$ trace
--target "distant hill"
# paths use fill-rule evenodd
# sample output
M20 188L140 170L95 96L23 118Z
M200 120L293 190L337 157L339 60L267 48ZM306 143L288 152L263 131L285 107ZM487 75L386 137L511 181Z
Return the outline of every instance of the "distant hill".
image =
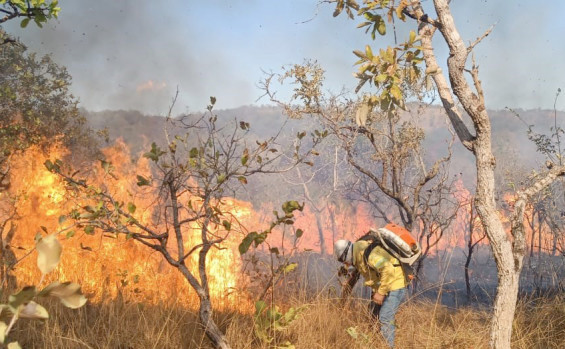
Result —
M544 132L549 135L554 124L554 112L549 110L517 110L521 118L507 110L489 110L492 123L493 135L493 150L497 159L498 168L532 169L539 166L545 159L536 150L535 146L527 137L528 125L534 125L537 132ZM85 112L89 125L95 130L107 128L111 142L120 137L130 146L133 155L145 151L152 141L160 142L164 139L165 117L145 115L137 111L110 110L98 112ZM259 138L266 138L284 125L285 138L292 138L298 131L315 128L313 120L287 120L279 108L268 106L245 106L239 108L215 111L220 121L231 122L235 119L251 123L252 134ZM429 106L420 112L418 124L426 130L426 150L428 159L433 159L446 154L446 143L451 137L446 125L446 118L443 109L437 106ZM453 175L462 174L468 184L474 177L474 156L456 140L453 150L451 169ZM564 120L565 112L558 112L557 120ZM415 115L418 108L411 106L412 114Z

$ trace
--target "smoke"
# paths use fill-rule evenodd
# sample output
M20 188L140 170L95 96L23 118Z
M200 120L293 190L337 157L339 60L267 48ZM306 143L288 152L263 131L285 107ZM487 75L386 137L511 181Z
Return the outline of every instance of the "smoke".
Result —
M150 113L165 114L177 89L179 89L178 112L183 112L187 109L202 110L209 101L209 96L229 90L229 95L222 95L228 105L238 105L237 101L249 101L254 82L245 80L245 75L232 64L230 55L237 53L225 52L221 44L217 45L214 29L215 24L195 21L192 15L195 11L192 3L181 1L150 2L129 0L117 1L112 0L82 1L60 1L62 9L58 22L53 22L40 29L30 26L24 30L17 27L20 23L10 23L9 31L20 36L22 41L34 51L52 54L56 61L67 67L73 77L74 92L80 99L83 106L91 110L114 109L135 109Z
M305 58L317 60L327 72L326 87L336 92L343 88L354 89L356 82L352 75L355 59L351 51L371 44L374 50L383 45L395 43L379 39L373 41L344 16L333 18L331 5L297 0L278 2L251 0L168 1L102 0L60 0L61 17L38 30L33 24L22 30L18 21L10 21L5 27L34 51L52 54L57 62L67 67L74 78L74 93L80 98L83 107L94 111L106 109L135 109L154 114L165 114L178 87L179 93L175 112L204 110L211 96L217 97L219 108L230 108L254 103L263 92L256 86L264 76L262 70L278 72L282 65L302 62ZM454 15L464 40L472 42L495 23L494 31L474 50L479 65L488 107L498 109L508 106L516 108L552 108L556 89L565 86L565 78L558 64L565 53L561 38L565 32L565 25L559 16L565 9L565 4L560 1L535 2L524 0L510 2L484 1L452 1ZM398 37L400 41L406 29L397 21ZM445 61L444 47L439 60Z
M483 0L479 2L472 1L456 1L455 19L466 18L462 25L462 36L472 42L494 24L493 32L474 49L480 69L481 79L485 89L487 107L499 109L506 107L529 109L540 108L552 108L557 88L565 86L565 74L561 74L560 59L565 53L565 46L561 44L565 29L565 23L560 19L565 4L560 1L535 2L529 1L519 1L507 2ZM565 109L565 103L561 103L556 106L562 110Z

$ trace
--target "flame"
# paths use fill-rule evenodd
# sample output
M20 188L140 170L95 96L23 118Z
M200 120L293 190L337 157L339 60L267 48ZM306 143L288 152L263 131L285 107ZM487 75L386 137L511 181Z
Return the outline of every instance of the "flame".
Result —
M19 216L15 223L17 230L11 245L18 258L24 258L16 266L15 274L20 285L34 284L42 277L36 267L33 253L34 237L37 233L53 233L63 230L59 235L64 249L60 265L49 279L79 282L92 301L102 301L121 296L133 300L154 303L173 301L196 307L199 298L181 274L164 260L161 255L131 240L102 234L87 235L79 229L64 229L72 223L58 219L78 204L77 199L68 194L61 179L48 171L43 164L48 159L64 158L69 152L61 146L54 146L46 152L33 147L14 159L12 166L12 185L8 193L0 193L3 207L12 199ZM314 211L308 204L303 211L295 213L294 229L301 229L305 232L297 242L299 251L310 250L321 253L320 230L325 243L325 253L333 253L333 242L338 239L354 240L376 224L368 206L339 205L333 202L319 202L320 211ZM99 163L92 167L88 175L121 201L136 203L136 219L144 224L156 226L157 231L166 229L155 221L155 205L158 201L157 193L140 189L136 184L136 174L151 177L149 160L141 156L135 163L126 144L119 139L114 145L102 150L106 160L112 164L112 176ZM245 233L226 232L212 225L208 229L212 235L225 235L225 240L209 252L207 262L210 294L216 307L253 311L246 288L250 281L242 274L242 262L238 247ZM266 204L256 210L251 203L231 198L223 198L221 204L223 209L231 213L234 222L240 222L249 231L265 229L273 219L274 204ZM454 233L444 238L436 248L441 250L456 247L464 248L466 244L468 224L471 214L469 202L473 198L462 182L458 182L455 197L463 207L452 226ZM295 236L286 229L277 229L268 238L269 245L283 250L292 248ZM193 224L183 232L185 239L185 251L201 243L201 227ZM188 260L189 270L198 276L197 253L193 253ZM549 246L551 232L542 230L544 248ZM528 242L532 237L532 230L527 226ZM474 218L477 227L481 227L478 218ZM501 217L505 218L508 214L501 212ZM176 241L168 242L176 246ZM182 197L185 202L190 198Z
M164 89L167 85L164 81L163 81L159 83L152 80L149 80L145 82L140 84L136 87L136 92L138 93L150 91L156 91Z
M143 301L156 303L170 299L172 294L177 295L181 303L194 304L198 298L179 272L167 264L160 255L126 238L99 234L90 236L77 229L64 231L58 235L65 249L59 266L50 278L79 282L84 290L92 300L102 300L126 294L130 297ZM43 164L48 159L63 158L68 152L60 147L54 147L45 153L33 147L15 160L13 168L17 173L14 177L10 194L15 198L15 206L20 216L17 222L17 231L11 245L16 247L17 258L21 258L33 250L35 235L42 230L49 233L59 232L72 223L63 221L59 226L59 217L69 212L77 203L74 198L68 196L64 184L58 176L47 171ZM91 178L100 178L99 185L104 185L116 199L126 202L134 202L137 207L136 218L144 224L155 224L152 220L153 206L156 201L155 193L141 192L135 183L136 174L148 176L150 172L148 160L142 157L133 164L128 148L123 141L117 141L115 145L103 150L105 158L112 164L114 176L110 176L100 165L93 167ZM226 292L237 288L241 261L237 247L241 237L234 234L227 237L218 249L210 250L207 259L211 298L221 306L235 306L240 301L235 293ZM27 257L17 265L16 276L21 284L35 283L41 278L33 257ZM243 221L252 219L253 212L251 204L233 199L226 199L224 205L236 218ZM197 226L185 232L187 240L185 248L189 248L201 242ZM190 269L197 276L196 252L189 263Z

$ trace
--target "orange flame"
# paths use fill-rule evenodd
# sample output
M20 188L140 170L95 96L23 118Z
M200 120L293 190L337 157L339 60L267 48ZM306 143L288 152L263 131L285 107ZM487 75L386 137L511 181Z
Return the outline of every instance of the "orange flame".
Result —
M198 297L180 273L165 262L161 255L124 237L117 237L100 234L88 235L76 228L73 236L72 230L64 230L59 236L64 248L62 262L50 278L79 282L92 300L99 301L120 296L126 296L133 300L155 303L173 300L194 307ZM4 205L8 196L14 198L19 217L16 223L17 232L11 244L18 258L28 255L34 248L34 236L43 229L51 234L71 225L69 221L59 223L59 217L69 212L77 203L75 198L67 194L64 184L59 177L49 172L43 164L47 159L62 158L69 152L60 146L55 146L46 153L36 148L31 148L13 161L12 185L9 193L0 193ZM329 202L321 212L314 212L307 204L303 212L296 212L294 228L306 232L299 240L299 251L308 250L321 251L319 230L325 242L325 253L333 253L333 241L344 238L354 240L376 224L367 206L338 206ZM156 193L140 190L136 183L136 175L150 176L150 163L143 157L132 163L128 147L123 141L117 141L114 146L102 150L106 159L113 164L114 179L98 164L92 168L91 178L100 179L97 184L106 187L119 201L136 203L136 219L145 224L158 224L153 221L154 206L157 201ZM248 299L248 295L242 290L248 281L241 273L242 262L238 250L243 234L230 233L221 245L210 250L207 261L211 295L216 306L242 308L242 301ZM267 205L256 211L250 203L227 197L221 204L250 231L265 228L272 219L273 205ZM441 242L437 249L464 247L466 243L466 227L470 218L470 205L463 207L453 226L455 234ZM35 284L41 276L35 265L35 258L32 254L16 265L16 275L20 284ZM268 241L272 247L289 248L292 243L292 236L283 235L285 231L281 229L274 232ZM186 249L201 243L199 226L193 226L186 230ZM461 181L457 186L455 197L462 205L471 201L471 195ZM192 254L188 262L190 271L197 275L197 254ZM548 241L549 232L542 231L544 241ZM531 238L532 231L528 228L528 242ZM212 233L217 233L214 227L209 227Z

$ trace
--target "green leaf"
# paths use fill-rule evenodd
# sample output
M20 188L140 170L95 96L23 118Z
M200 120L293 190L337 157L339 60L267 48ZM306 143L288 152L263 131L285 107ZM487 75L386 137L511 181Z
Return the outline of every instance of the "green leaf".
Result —
M222 224L227 231L230 231L231 229L231 223L229 221L225 220L223 220Z
M403 98L402 92L398 86L399 85L393 84L390 88L390 92L393 97L394 98L398 101L401 101Z
M256 232L251 232L243 239L238 248L241 255L245 254L248 250L252 243L258 235Z
M407 5L406 1L402 0L396 9L396 13L397 17L403 21L404 21L406 17L405 16L403 12L403 11L407 6Z
M67 217L68 216L62 215L60 217L59 215L58 224L61 225L66 221Z
M62 251L61 245L55 235L49 235L42 238L36 243L36 249L38 253L37 265L43 274L46 274L52 271L58 264L60 260L60 256Z
M84 232L88 235L94 235L94 226L90 225L89 225L84 228Z
M244 185L248 183L247 178L243 176L239 176L238 179L240 183L244 184Z
M265 231L260 234L257 234L254 239L254 242L256 247L265 241L267 237L268 232Z
M346 329L346 331L352 338L357 339L358 337L357 329L354 327L350 327Z
M280 253L278 248L276 247L274 247L269 250L271 254L272 253L276 255L279 255Z
M284 319L286 324L288 324L295 320L303 309L305 308L303 307L296 308L292 307L288 309L288 310L284 315Z
M279 307L275 305L267 310L267 318L273 321L277 321L282 317L282 313L280 312Z
M21 291L16 294L10 295L8 301L8 305L10 306L11 310L15 312L20 306L25 304L29 302L37 295L37 291L35 286L25 286Z
M141 187L142 186L148 186L150 183L150 181L144 177L140 175L137 175L137 185Z
M129 202L127 207L128 211L130 214L134 214L136 210L136 205L131 202Z
M218 184L219 184L223 183L226 179L226 175L224 174L220 174L217 178L217 180Z
M261 300L255 302L255 315L257 316L261 315L263 311L267 308L267 306L266 302L265 302Z
M389 75L387 74L378 74L374 79L375 83L382 83L386 81L389 77Z
M22 20L20 24L21 29L22 28L26 28L30 20L30 18L26 18Z
M411 30L409 36L409 44L410 44L414 43L416 36L416 32L413 30Z
M375 23L375 27L378 32L381 36L384 36L386 33L386 24L383 18L379 15L377 15L376 18Z
M245 156L242 156L241 161L241 163L244 167L247 163L249 158L247 155L243 155Z
M297 229L295 234L297 238L300 238L303 234L303 230L301 229Z
M365 50L366 55L369 60L372 60L373 56L373 55L370 45L366 45Z
M75 230L71 230L67 232L66 237L66 238L70 238L74 236L75 234Z
M291 263L289 264L283 268L283 272L286 273L287 273L291 272L297 268L298 264L299 263Z
M110 162L108 162L104 160L100 160L101 166L105 172L106 173L108 174L110 170L110 166L111 166Z
M345 6L344 0L338 0L337 3L336 7L333 13L333 17L337 17L341 13Z
M282 204L282 208L285 213L289 214L296 210L298 210L302 211L303 207L297 201L291 200L292 201L288 201Z
M354 50L353 53L360 58L365 59L367 58L365 54L362 52L358 50Z
M52 172L54 164L53 166L53 164L50 160L46 160L44 163L44 166L51 172Z
M155 142L154 141L151 145L151 150L143 155L145 157L150 159L155 162L157 162L158 161L160 156L166 153L166 152L163 151L157 146Z
M199 152L197 148L195 147L194 147L190 150L189 155L189 157L192 158L196 158L198 156Z

